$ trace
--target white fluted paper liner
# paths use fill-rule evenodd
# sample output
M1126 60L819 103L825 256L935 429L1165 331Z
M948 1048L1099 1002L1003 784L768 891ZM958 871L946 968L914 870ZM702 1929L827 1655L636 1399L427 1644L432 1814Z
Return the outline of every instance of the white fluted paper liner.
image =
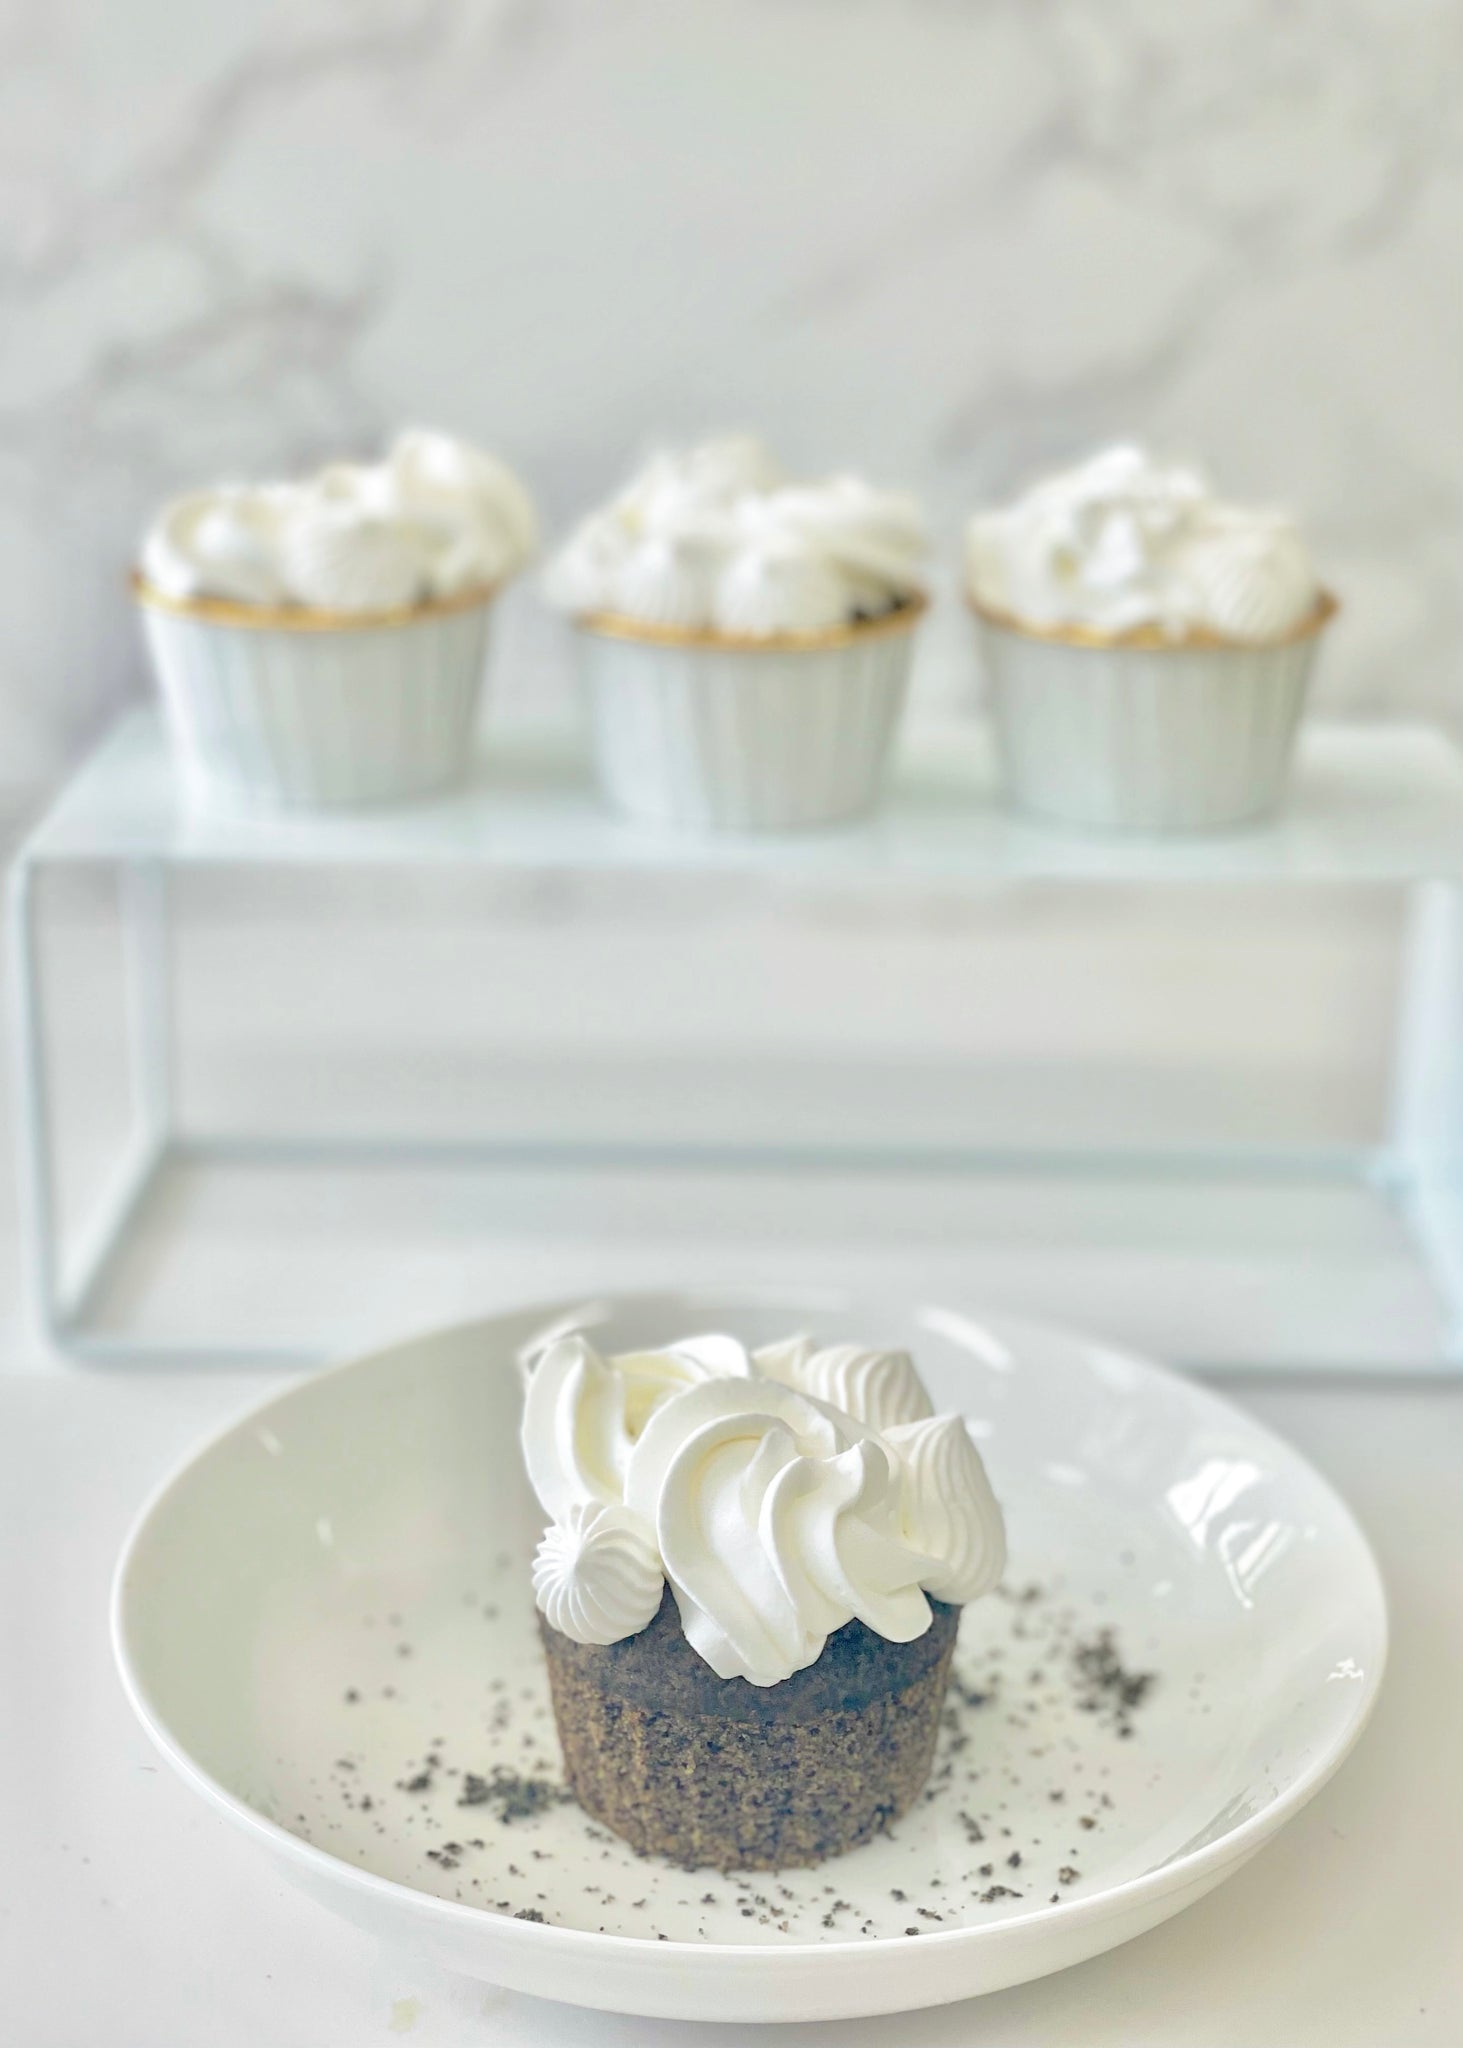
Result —
M143 603L143 617L176 757L191 788L205 800L236 808L324 808L368 806L413 798L461 781L470 764L489 630L490 597L476 604L358 628L337 624L325 630L231 624Z
M580 628L580 664L600 785L609 802L628 816L648 824L692 830L762 832L815 827L863 815L877 799L905 698L913 647L913 617L907 627L856 632L833 645L751 647L636 639Z
M978 618L993 723L1010 798L1021 808L1055 821L1086 827L1164 833L1220 830L1260 819L1276 809L1282 795L1318 644L1316 632L1283 645L1168 648L1076 645L1030 636Z

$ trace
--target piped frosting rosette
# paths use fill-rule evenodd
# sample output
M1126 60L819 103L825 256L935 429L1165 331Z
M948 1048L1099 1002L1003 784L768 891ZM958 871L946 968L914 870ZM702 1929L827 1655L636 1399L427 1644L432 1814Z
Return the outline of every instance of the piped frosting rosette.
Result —
M1140 447L1124 444L1104 450L1081 465L1037 483L1009 508L977 514L967 529L967 574L976 604L1040 630L1076 626L1116 636L1151 627L1175 643L1198 631L1238 644L1261 645L1287 633L1315 613L1321 594L1314 563L1294 523L1280 511L1242 507L1216 498L1200 470L1156 463Z
M402 433L379 464L337 462L300 481L219 485L187 493L163 507L145 538L141 566L146 583L163 597L183 601L206 598L266 607L295 606L346 615L384 613L491 588L520 568L537 545L537 518L526 490L504 463L486 452L441 433L414 428Z
M1215 496L1200 470L1156 462L1138 446L1118 445L1032 487L1011 506L978 514L967 527L967 589L977 622L991 723L1007 789L1020 809L1065 825L1153 833L1227 830L1267 817L1281 801L1322 632L1336 607L1294 522L1280 511L1236 505Z
M792 482L760 441L735 434L655 455L612 501L584 519L549 566L544 585L551 602L575 616L617 615L657 627L714 631L754 640L785 634L815 634L895 610L922 593L928 538L920 506L908 493L878 489L848 473L817 482Z
M578 1334L553 1343L533 1369L526 1392L522 1437L529 1478L551 1520L533 1569L537 1603L551 1626L578 1642L608 1644L636 1634L653 1620L669 1582L687 1640L718 1676L772 1686L818 1660L829 1635L855 1619L892 1642L910 1642L930 1626L929 1597L963 1605L993 1588L1005 1565L1004 1524L979 1455L960 1417L935 1416L908 1354L794 1338L751 1353L729 1336L699 1337L655 1351L605 1358Z

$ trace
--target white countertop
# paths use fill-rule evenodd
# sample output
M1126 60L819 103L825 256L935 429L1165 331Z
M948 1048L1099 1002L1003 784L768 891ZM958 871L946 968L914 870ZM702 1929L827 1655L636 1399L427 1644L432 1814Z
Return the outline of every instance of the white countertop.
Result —
M99 1375L66 1371L0 1375L0 1620L8 1653L0 1683L4 1788L0 1795L0 1925L8 2038L39 2048L347 2048L407 2036L419 2048L462 2048L462 2044L636 2044L726 2040L720 2030L606 2017L458 1981L382 1948L280 1884L250 1848L161 1767L121 1697L106 1644L106 1601L112 1560L141 1497L197 1437L273 1388L265 1376ZM1356 1756L1261 1858L1175 1922L1062 1976L952 2009L828 2028L767 2029L758 2040L1008 2048L1388 2048L1457 2042L1463 2029L1463 1952L1455 1937L1463 1864L1463 1757L1457 1738L1463 1647L1457 1564L1463 1553L1463 1386L1376 1386L1243 1382L1240 1397L1305 1450L1351 1500L1378 1550L1393 1605L1395 1650L1378 1713Z

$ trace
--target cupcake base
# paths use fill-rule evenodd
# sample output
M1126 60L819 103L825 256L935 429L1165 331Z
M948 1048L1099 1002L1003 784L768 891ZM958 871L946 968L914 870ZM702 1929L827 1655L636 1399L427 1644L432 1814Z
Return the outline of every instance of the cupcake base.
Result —
M585 1810L644 1854L662 1855L687 1868L774 1869L812 1865L866 1842L907 1811L925 1784L932 1764L960 1610L933 1600L931 1628L914 1642L895 1645L854 1621L833 1635L816 1663L773 1688L718 1678L687 1642L669 1589L653 1622L639 1634L607 1648L573 1643L539 1619L568 1782Z
M202 601L172 605L139 590L145 628L176 760L188 790L206 805L230 812L360 808L414 800L462 782L470 768L489 632L491 595L482 593L355 625L329 614L293 626L271 612L248 624L248 608Z
M1054 822L1101 830L1170 834L1224 831L1262 820L1281 802L1326 609L1306 634L1271 646L1074 644L1013 629L978 616L991 712L1009 798L1017 807Z
M914 628L926 607L913 599L892 613L815 636L756 642L584 619L579 634L580 668L601 791L615 809L641 824L695 832L782 832L830 825L865 815L877 801L903 708L912 656Z

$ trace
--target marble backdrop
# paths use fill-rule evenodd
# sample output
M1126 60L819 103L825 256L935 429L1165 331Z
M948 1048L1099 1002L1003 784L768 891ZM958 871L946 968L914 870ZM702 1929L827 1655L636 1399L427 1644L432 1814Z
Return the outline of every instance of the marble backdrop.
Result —
M1451 0L673 0L0 0L0 549L9 575L0 624L0 786L34 794L143 678L121 577L149 507L176 485L369 447L398 422L421 419L483 438L523 466L555 531L651 438L743 423L763 428L801 466L855 465L926 494L949 556L967 508L1105 436L1132 433L1205 461L1232 492L1288 502L1304 516L1348 608L1325 663L1324 692L1335 709L1463 716L1457 669L1463 589L1463 7ZM563 703L562 641L525 588L505 619L499 693L522 715ZM949 607L924 649L923 702L969 690L972 664L959 616Z

